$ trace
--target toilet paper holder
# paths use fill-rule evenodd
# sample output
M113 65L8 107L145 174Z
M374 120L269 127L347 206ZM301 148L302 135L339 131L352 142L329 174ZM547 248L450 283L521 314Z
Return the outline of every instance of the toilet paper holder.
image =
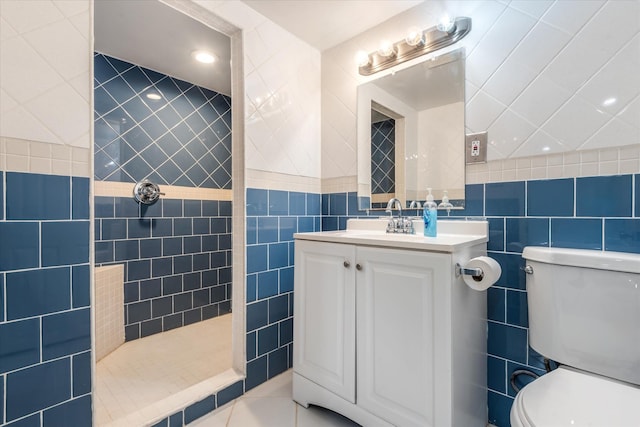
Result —
M480 268L470 268L462 267L459 263L455 263L455 274L456 278L462 275L469 275L473 277L475 278L473 279L480 279L484 277L484 273L482 269Z

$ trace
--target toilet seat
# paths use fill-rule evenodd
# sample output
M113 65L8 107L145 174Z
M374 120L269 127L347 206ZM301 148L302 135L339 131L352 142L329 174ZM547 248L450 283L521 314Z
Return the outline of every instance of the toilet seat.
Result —
M511 419L512 427L602 427L627 427L640 426L640 387L563 366L543 376L524 387L517 395L511 410Z

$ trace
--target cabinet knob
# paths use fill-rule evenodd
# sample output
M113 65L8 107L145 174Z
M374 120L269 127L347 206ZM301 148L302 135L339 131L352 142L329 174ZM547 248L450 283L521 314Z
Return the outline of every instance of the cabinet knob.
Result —
M358 263L357 265L356 263L356 269L359 271L361 271L363 267L362 266L362 265Z
M350 262L347 260L346 259L343 263L343 264L345 268L349 268L350 266Z

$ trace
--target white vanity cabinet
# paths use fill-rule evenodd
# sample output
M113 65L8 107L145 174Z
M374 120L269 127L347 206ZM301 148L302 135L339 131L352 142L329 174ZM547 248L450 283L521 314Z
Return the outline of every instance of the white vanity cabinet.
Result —
M315 240L320 233L315 236L296 235L295 253L294 324L294 364L293 397L301 405L316 404L342 414L365 426L486 426L486 293L470 290L454 273L454 264L485 253L485 243L465 246L453 252L428 251L357 243Z

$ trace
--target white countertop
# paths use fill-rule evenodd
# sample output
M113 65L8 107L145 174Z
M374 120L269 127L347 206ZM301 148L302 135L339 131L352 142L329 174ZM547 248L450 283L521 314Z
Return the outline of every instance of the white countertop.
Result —
M442 252L454 252L465 247L488 242L488 223L484 221L452 221L438 220L438 237L423 237L423 229L421 220L415 220L416 234L385 233L387 218L377 219L350 219L347 223L347 230L335 231L300 233L293 234L295 239L319 241L348 244L409 249Z

